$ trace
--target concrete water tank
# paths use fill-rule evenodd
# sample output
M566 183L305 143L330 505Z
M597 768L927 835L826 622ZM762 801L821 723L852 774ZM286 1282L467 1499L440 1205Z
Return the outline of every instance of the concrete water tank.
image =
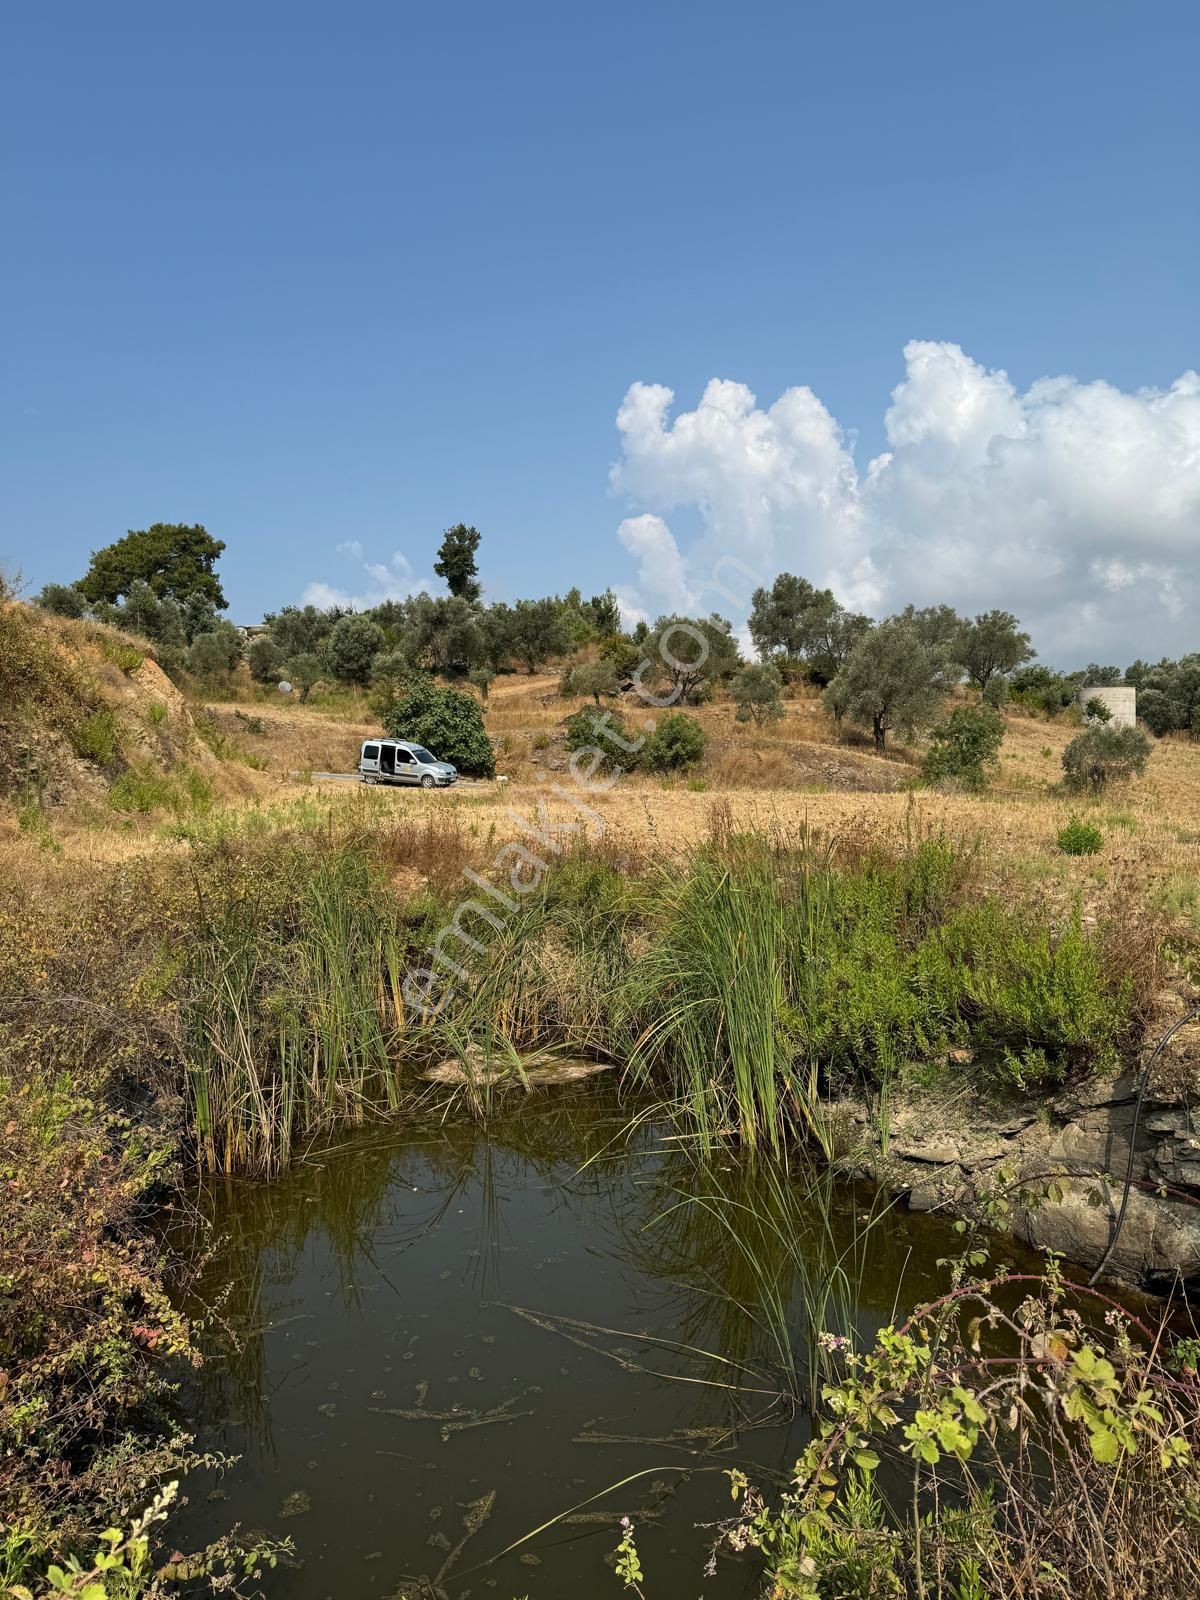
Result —
M1108 709L1111 714L1109 725L1116 727L1134 727L1136 723L1136 688L1128 686L1085 686L1078 691L1077 701L1081 709L1085 711L1089 700L1100 700Z

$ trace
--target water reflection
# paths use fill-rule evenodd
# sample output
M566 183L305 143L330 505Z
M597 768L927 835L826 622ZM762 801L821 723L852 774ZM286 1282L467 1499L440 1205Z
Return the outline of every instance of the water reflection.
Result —
M272 1186L215 1183L201 1195L201 1212L218 1240L201 1298L217 1311L194 1405L202 1445L242 1455L221 1483L196 1475L182 1533L198 1541L237 1521L294 1535L303 1564L274 1578L270 1592L306 1600L356 1593L614 1596L620 1587L604 1562L620 1514L634 1514L654 1600L708 1600L753 1591L753 1573L728 1561L701 1583L710 1524L729 1507L723 1469L735 1463L781 1477L807 1437L806 1396L818 1375L813 1330L824 1327L871 1337L901 1295L907 1305L937 1289L936 1257L952 1253L954 1234L929 1219L883 1214L870 1198L808 1174L726 1160L705 1169L651 1122L624 1140L625 1112L586 1090L566 1099L533 1101L502 1123L437 1127L327 1148ZM569 1513L492 1565L482 1564L562 1512Z

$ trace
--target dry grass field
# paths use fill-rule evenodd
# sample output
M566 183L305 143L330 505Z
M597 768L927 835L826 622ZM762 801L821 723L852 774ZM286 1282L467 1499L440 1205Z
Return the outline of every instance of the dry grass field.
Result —
M334 704L303 706L248 695L191 704L223 743L216 803L223 810L268 812L291 804L357 810L378 821L452 813L472 837L501 840L519 831L518 817L570 821L644 849L682 846L708 832L716 809L737 828L792 832L805 827L831 839L901 843L905 836L943 830L977 847L985 870L1068 894L1127 884L1137 900L1196 916L1200 876L1200 745L1181 738L1156 742L1147 775L1095 802L1062 793L1061 752L1076 730L1068 723L1009 713L998 771L985 795L942 793L919 787L919 749L895 748L883 759L855 732L837 737L813 692L788 700L784 718L763 729L735 722L731 703L712 703L694 711L711 740L700 767L685 779L625 774L613 784L578 787L570 777L560 731L563 719L585 702L560 698L555 675L515 675L496 680L486 711L487 729L499 743L497 770L508 782L463 782L450 793L362 786L312 775L353 771L361 741L377 730L363 697L343 696ZM98 805L65 805L50 819L57 850L51 854L19 831L11 812L0 813L0 836L12 866L20 858L31 872L52 872L60 862L111 861L152 848L182 848L161 816L125 817ZM1086 814L1105 834L1105 848L1094 857L1070 858L1057 849L1057 831L1075 814Z

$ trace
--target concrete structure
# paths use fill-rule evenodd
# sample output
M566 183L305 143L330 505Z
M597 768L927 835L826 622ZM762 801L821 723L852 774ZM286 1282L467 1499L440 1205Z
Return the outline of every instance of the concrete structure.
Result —
M1078 691L1077 701L1081 709L1086 712L1087 703L1093 699L1102 701L1111 713L1110 727L1134 727L1136 723L1136 688L1128 686L1084 686Z

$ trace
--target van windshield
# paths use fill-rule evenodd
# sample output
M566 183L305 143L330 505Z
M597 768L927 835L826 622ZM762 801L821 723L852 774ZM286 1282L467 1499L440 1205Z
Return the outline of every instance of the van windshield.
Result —
M426 748L416 745L410 746L413 757L420 763L433 763L436 759Z

